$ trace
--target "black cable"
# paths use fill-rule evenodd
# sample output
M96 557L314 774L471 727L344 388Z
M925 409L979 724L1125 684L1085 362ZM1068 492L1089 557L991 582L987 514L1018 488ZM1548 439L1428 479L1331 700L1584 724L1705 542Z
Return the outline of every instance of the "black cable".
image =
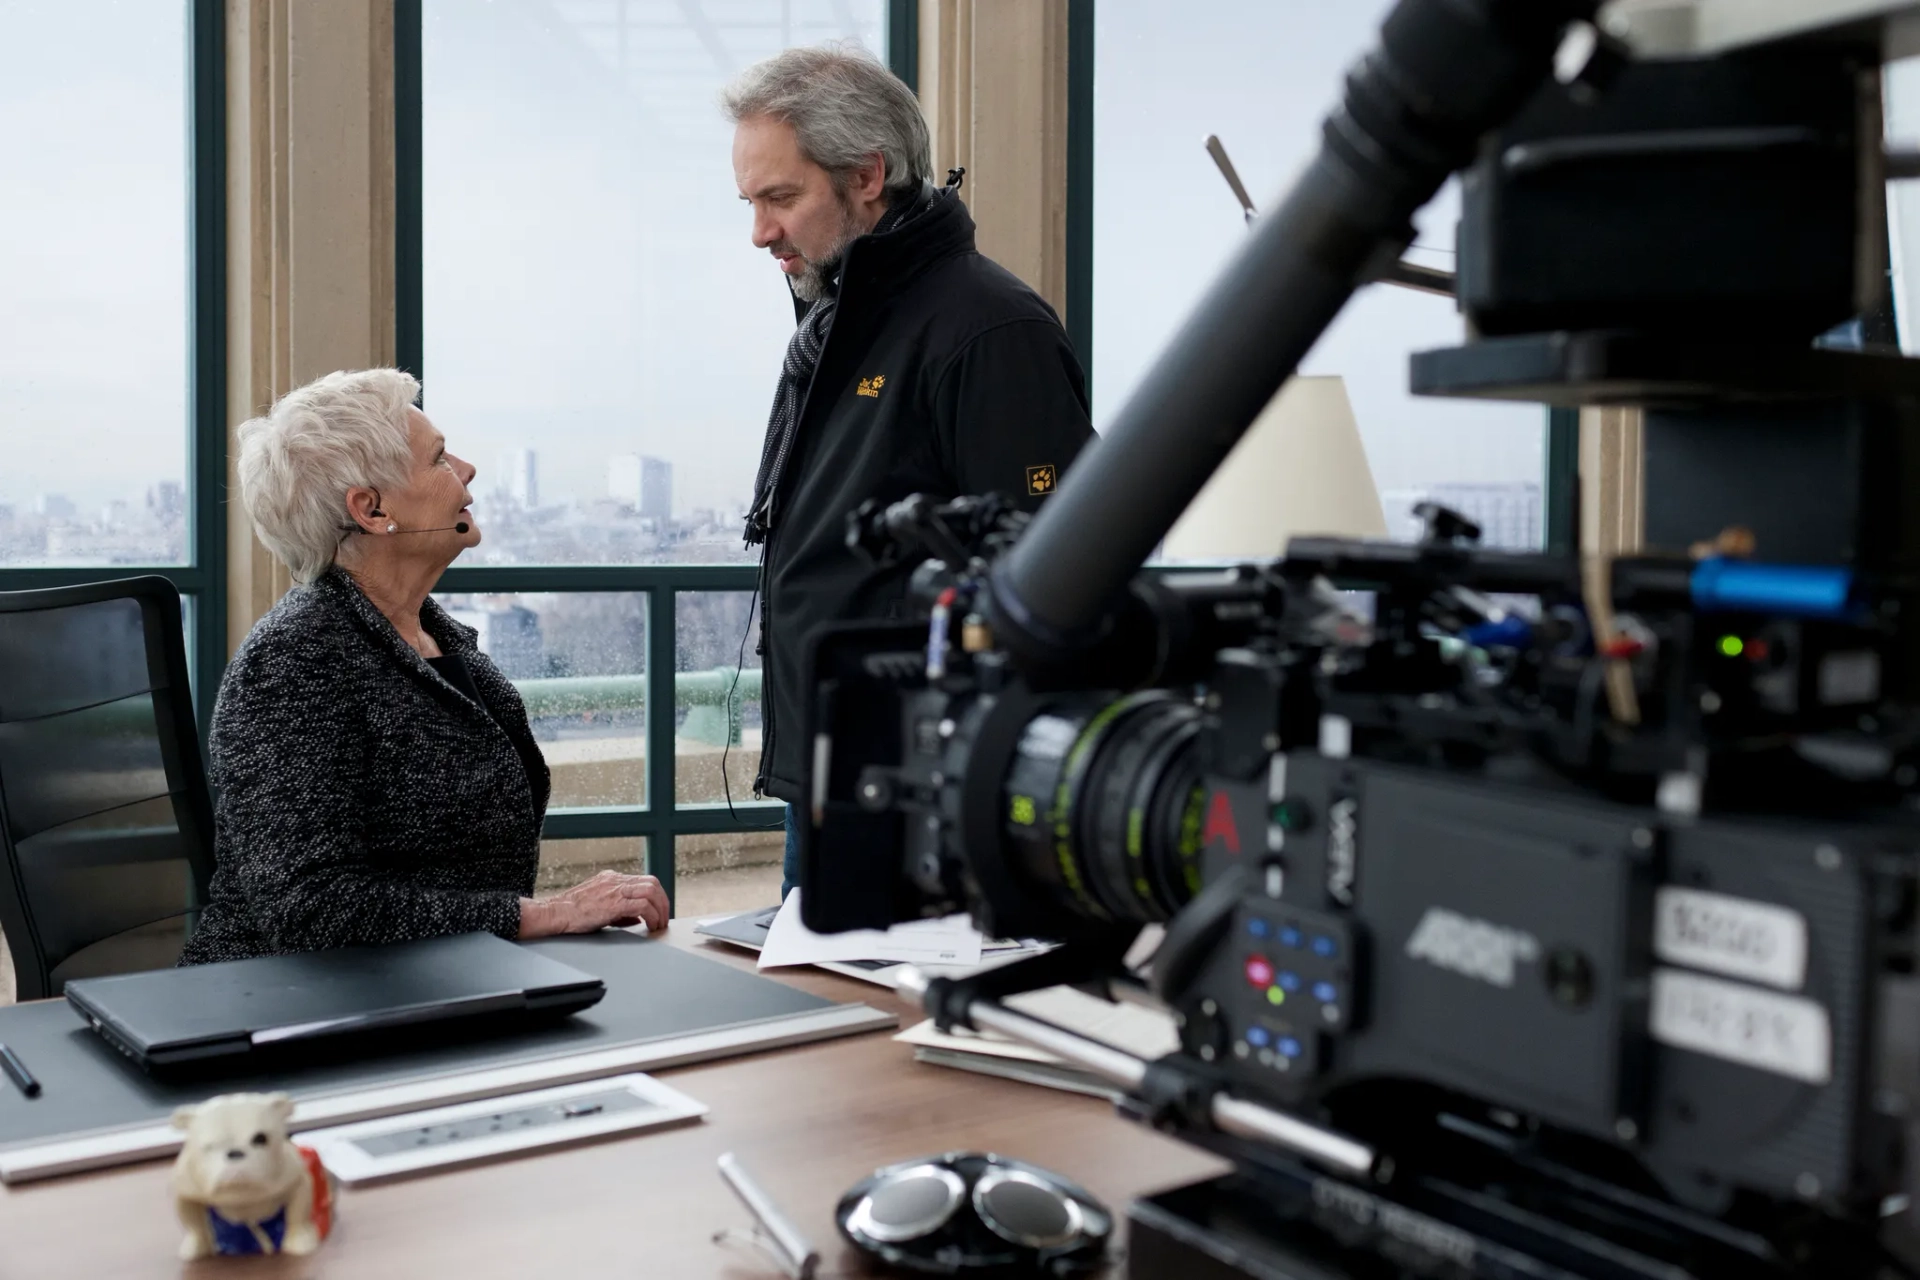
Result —
M780 823L765 825L742 823L734 808L727 768L732 739L735 698L744 662L744 648L751 633L758 600L759 586L757 582L750 599L749 613L741 639L736 659L736 668L723 704L723 711L727 718L727 730L723 744L722 765L723 790L730 816L736 825L748 830L770 831L785 828L784 816ZM763 663L762 690L763 709L767 694Z

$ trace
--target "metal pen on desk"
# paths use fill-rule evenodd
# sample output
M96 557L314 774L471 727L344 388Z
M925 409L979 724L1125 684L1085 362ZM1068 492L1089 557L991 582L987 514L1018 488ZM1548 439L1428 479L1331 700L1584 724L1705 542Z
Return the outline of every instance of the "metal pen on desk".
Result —
M41 1092L41 1084L32 1074L14 1051L4 1044L0 1044L0 1067L27 1098L36 1098Z
M794 1280L811 1280L819 1264L819 1254L760 1186L752 1180L732 1152L727 1152L718 1157L718 1170L723 1179L747 1208L762 1230L755 1233L756 1240L771 1252Z

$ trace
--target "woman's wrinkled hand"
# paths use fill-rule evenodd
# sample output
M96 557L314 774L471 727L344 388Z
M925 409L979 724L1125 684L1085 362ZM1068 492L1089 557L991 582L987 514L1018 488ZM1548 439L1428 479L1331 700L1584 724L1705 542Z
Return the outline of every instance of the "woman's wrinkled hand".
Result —
M522 899L521 936L522 940L561 934L589 933L604 927L625 927L643 923L652 935L666 930L669 913L668 899L658 879L650 875L633 875L605 870L561 893L538 899Z

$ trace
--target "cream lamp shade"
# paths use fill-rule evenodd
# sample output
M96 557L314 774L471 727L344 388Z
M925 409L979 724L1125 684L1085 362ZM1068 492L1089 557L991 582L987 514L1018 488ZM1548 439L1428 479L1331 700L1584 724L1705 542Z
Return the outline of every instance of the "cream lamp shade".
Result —
M1297 376L1285 384L1171 530L1162 548L1162 561L1205 561L1267 559L1283 554L1287 541L1296 534L1384 538L1387 532L1382 507L1344 383L1340 376Z

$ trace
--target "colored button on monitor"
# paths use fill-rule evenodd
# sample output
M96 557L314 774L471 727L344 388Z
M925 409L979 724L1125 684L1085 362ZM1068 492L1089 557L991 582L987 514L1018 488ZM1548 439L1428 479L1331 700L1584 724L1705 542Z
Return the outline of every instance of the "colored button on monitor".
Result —
M1277 1047L1281 1055L1287 1058L1294 1058L1299 1057L1302 1051L1302 1046L1299 1040L1290 1036L1279 1038Z
M1277 984L1282 990L1290 993L1299 991L1302 981L1299 975L1290 971L1283 971L1278 975Z
M1333 958L1337 951L1337 946L1333 938L1323 935L1314 937L1312 944L1312 949L1315 954L1323 958Z
M1271 1041L1271 1035L1265 1027L1254 1026L1247 1029L1245 1036L1247 1043L1257 1048L1263 1048L1269 1045Z
M1274 982L1274 971L1270 962L1263 956L1255 955L1249 957L1245 963L1245 975L1249 984L1257 988L1266 988Z
M1338 994L1333 982L1321 981L1314 984L1312 992L1315 999L1324 1003L1331 1003L1337 999Z
M1255 917L1248 920L1247 928L1250 935L1257 939L1263 939L1270 935L1270 926L1268 921Z
M1284 926L1279 931L1278 936L1282 945L1292 948L1300 947L1303 942L1302 934L1297 928L1290 926Z

